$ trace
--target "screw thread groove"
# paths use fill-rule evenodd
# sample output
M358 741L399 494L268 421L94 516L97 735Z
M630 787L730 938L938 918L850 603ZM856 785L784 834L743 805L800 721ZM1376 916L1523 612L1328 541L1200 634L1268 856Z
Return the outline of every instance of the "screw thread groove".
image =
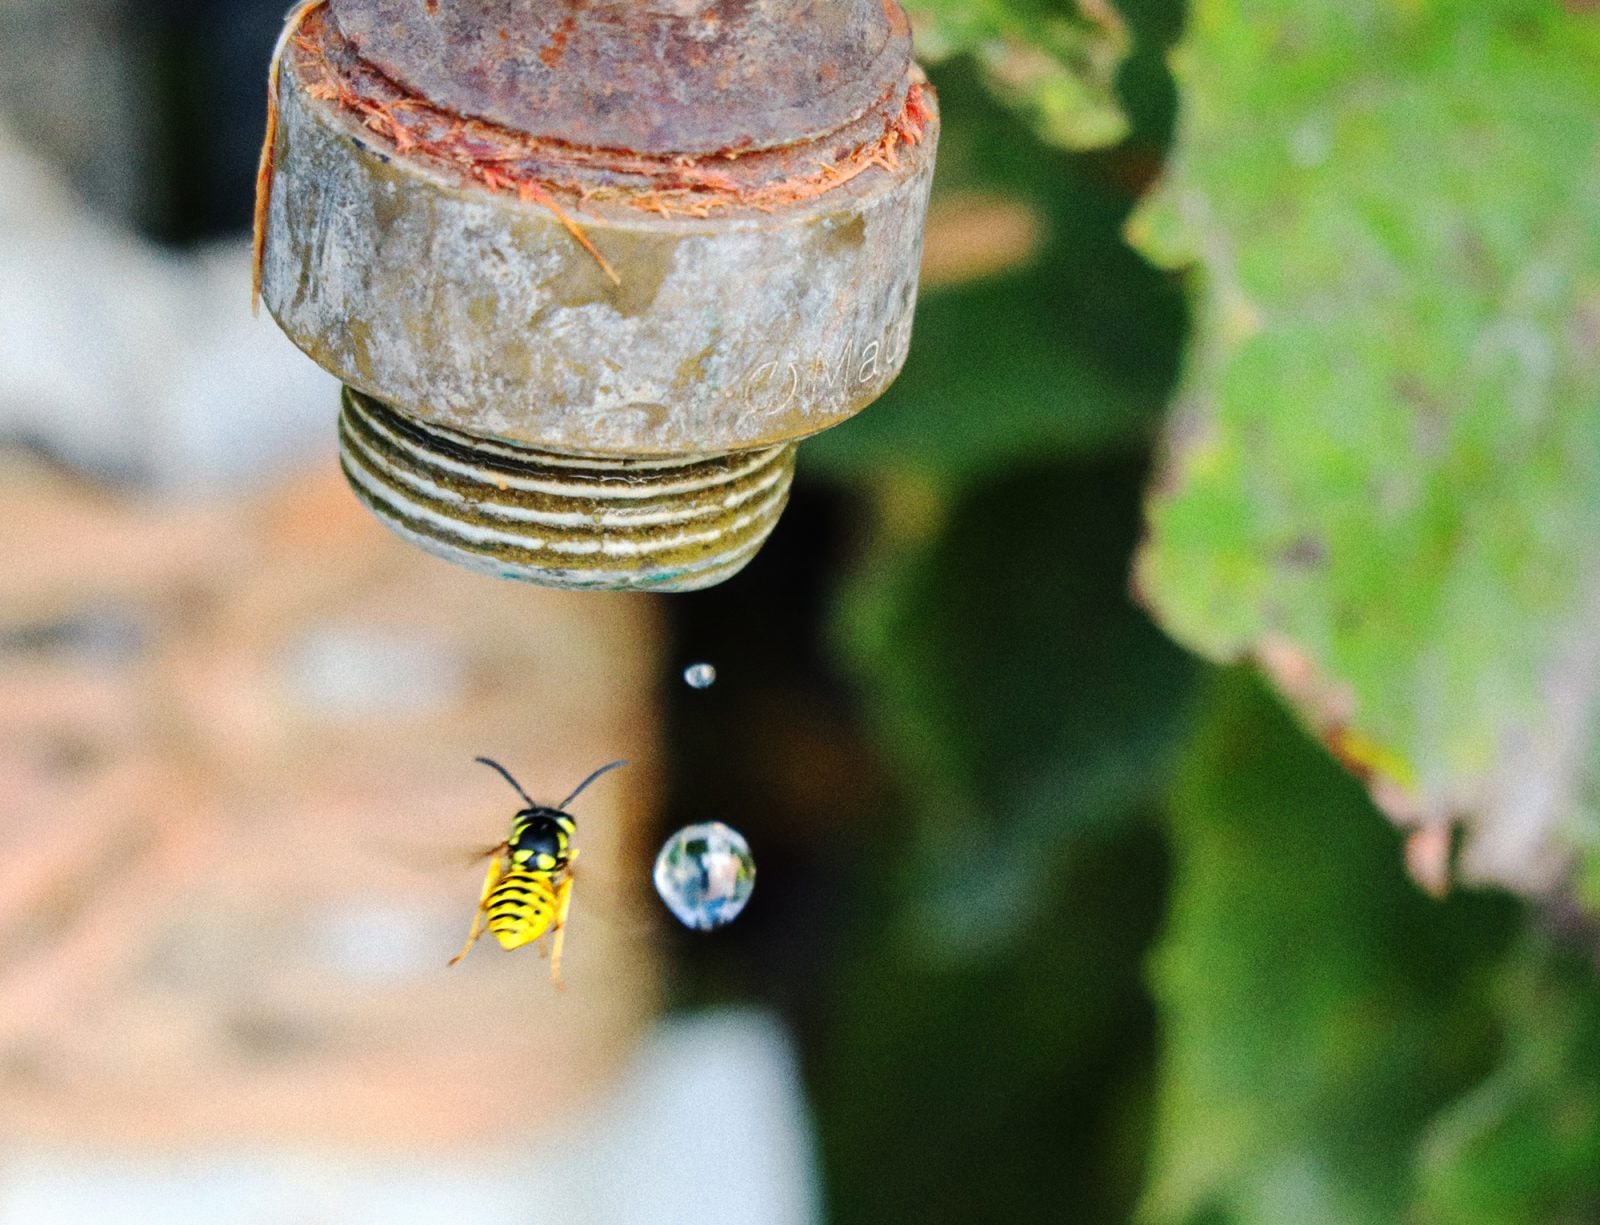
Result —
M345 388L340 424L341 463L355 493L398 535L438 556L486 573L557 587L684 591L715 584L735 573L759 550L784 507L793 473L794 443L727 455L678 460L641 460L552 454L421 422L353 389Z

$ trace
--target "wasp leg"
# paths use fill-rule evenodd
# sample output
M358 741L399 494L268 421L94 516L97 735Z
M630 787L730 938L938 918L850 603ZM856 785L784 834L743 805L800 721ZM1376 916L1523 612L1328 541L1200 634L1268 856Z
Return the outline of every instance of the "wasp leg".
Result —
M569 872L563 880L556 893L557 908L552 927L551 978L559 988L564 986L560 973L560 969L566 924L570 907L574 878ZM573 850L570 857L575 860L577 852Z
M474 851L471 856L471 862L478 862L491 857L498 857L508 853L510 844L507 840L500 843Z
M490 864L469 935L462 949L448 964L452 966L458 963L467 953L481 935L485 914L485 906L491 894L500 881L503 870L503 859L498 856Z

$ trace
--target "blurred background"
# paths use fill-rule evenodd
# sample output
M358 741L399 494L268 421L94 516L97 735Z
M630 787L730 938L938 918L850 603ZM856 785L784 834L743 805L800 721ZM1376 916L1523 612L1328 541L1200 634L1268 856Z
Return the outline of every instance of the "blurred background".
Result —
M0 37L0 1223L733 1222L1579 1223L1600 1221L1600 778L1600 132L1600 13L1589 3L923 0L911 14L945 117L915 333L905 372L883 401L803 448L793 502L762 555L726 586L676 598L556 593L483 579L404 548L358 507L336 470L336 386L250 309L247 226L279 0L3 0ZM574 805L590 877L576 898L562 994L535 957L483 946L448 973L482 883L472 850L501 838L515 800L472 756L502 759L536 797L555 799L603 760L632 759ZM746 915L713 937L671 928L648 888L653 851L679 825L716 818L749 836L761 876ZM717 684L696 692L679 677L697 659L715 663Z

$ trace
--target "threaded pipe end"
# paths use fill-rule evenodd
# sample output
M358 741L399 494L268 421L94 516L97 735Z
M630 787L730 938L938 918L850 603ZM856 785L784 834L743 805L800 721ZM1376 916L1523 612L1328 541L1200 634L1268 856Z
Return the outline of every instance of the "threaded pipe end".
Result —
M479 572L560 588L689 591L713 585L741 570L765 542L785 505L793 475L796 443L708 457L641 459L567 455L479 437L419 420L346 386L340 420L341 463L355 494L397 535L432 554Z

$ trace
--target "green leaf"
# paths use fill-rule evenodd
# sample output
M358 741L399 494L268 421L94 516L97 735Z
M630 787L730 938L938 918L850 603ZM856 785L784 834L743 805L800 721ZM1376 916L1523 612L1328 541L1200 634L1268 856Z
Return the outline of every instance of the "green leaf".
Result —
M1484 982L1508 940L1515 910L1504 898L1458 897L1442 904L1425 899L1398 867L1397 840L1353 782L1315 749L1257 684L1235 673L1222 679L1174 790L1171 817L1175 874L1169 924L1150 970L1164 1035L1153 1175L1142 1210L1150 1222L1228 1221L1238 1225L1389 1225L1407 1219L1416 1144L1433 1113L1476 1082L1490 1067L1498 1034Z
M1128 54L1130 41L1126 25L1108 0L1084 0L1060 4L1042 0L922 0L908 5L916 32L918 55L933 63L961 53L971 53L981 66L985 81L999 98L1028 118L1041 139L1064 148L1080 150L1113 145L1127 134L1128 123L1116 96L1117 73Z
M1384 0L1198 0L1175 64L1183 102L1180 136L1170 175L1130 231L1149 256L1176 265L1195 260L1197 327L1137 575L1142 590L1166 628L1213 659L1261 658L1310 725L1371 782L1375 799L1400 823L1466 822L1465 876L1538 891L1561 883L1573 858L1600 844L1595 711L1600 702L1600 135L1600 17L1582 6L1499 0L1397 4Z

